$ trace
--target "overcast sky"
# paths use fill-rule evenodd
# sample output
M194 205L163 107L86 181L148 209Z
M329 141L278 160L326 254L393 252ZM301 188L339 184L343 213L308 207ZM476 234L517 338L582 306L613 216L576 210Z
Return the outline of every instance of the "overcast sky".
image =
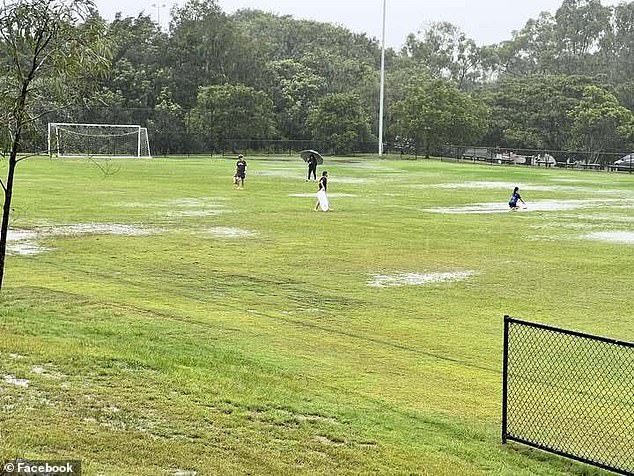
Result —
M448 21L458 26L479 44L496 43L510 38L512 30L518 30L531 18L536 18L541 11L555 12L563 0L387 0L386 44L400 49L409 33L415 33L430 23L438 21ZM340 24L356 32L363 32L380 40L381 34L383 0L218 0L224 12L231 13L240 8L258 9L281 14L289 14L295 17ZM169 20L169 9L175 4L183 4L186 0L95 0L103 17L111 20L119 10L126 16L135 16L141 11L152 15L155 20L160 16L160 22L165 28ZM616 5L620 0L602 0L603 5Z

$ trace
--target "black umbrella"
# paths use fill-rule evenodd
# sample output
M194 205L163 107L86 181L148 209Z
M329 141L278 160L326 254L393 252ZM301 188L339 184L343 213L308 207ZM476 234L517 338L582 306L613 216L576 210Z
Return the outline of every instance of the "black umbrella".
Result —
M302 159L307 163L311 155L313 155L317 161L318 166L323 164L323 158L319 152L312 150L303 150L305 151L301 151L300 155Z

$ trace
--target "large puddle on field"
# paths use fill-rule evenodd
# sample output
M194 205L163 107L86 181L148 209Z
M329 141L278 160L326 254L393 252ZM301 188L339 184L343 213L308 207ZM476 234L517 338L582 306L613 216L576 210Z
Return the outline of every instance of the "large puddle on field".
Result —
M9 230L7 238L7 251L11 254L29 256L34 255L53 250L52 248L45 247L39 244L37 240L58 236L76 236L94 234L109 235L132 236L146 236L156 234L161 232L161 230L134 225L122 224L96 223L85 223L81 224L75 224L52 226L43 226L28 230Z
M372 278L367 284L372 287L389 287L412 286L461 281L469 278L476 274L475 271L456 271L454 272L441 272L421 274L422 273L398 273L390 275L375 274L370 277Z
M630 191L600 188L597 188L601 186L584 186L578 185L574 186L568 185L540 185L495 181L466 181L466 182L425 185L419 184L414 187L419 188L426 188L424 187L454 190L466 189L475 190L509 190L509 196L514 187L519 187L521 193L529 193L530 191L549 192L563 192L576 193L580 192L602 194L614 194L621 195L626 194L631 195Z
M617 204L621 204L625 201L630 201L632 200L614 199L599 199L591 200L570 200L548 201L529 201L526 206L519 204L522 208L512 212L517 213L522 213L540 211L563 211L602 206L608 207ZM447 214L486 214L507 213L511 211L507 203L493 202L495 203L483 203L470 205L459 207L434 208L422 209L422 211L434 213Z
M607 231L603 232L595 232L584 235L583 238L620 244L634 245L634 232L626 231Z

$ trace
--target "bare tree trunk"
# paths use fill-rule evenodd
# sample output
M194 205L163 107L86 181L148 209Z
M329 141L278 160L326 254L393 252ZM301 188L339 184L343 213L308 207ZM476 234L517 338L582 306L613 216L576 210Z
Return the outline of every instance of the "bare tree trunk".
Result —
M4 201L2 217L2 222L0 230L0 289L2 289L4 275L6 251L8 235L10 213L15 170L17 163L17 137L13 145L9 160L9 166L6 184L4 184Z
M4 196L4 201L2 217L2 221L0 229L0 290L2 289L5 266L6 250L8 238L9 222L15 171L18 160L17 155L21 138L22 126L24 122L24 114L29 85L33 76L35 69L33 69L25 80L22 87L21 94L16 105L14 115L17 125L13 141L9 158L7 177L7 181L3 184Z

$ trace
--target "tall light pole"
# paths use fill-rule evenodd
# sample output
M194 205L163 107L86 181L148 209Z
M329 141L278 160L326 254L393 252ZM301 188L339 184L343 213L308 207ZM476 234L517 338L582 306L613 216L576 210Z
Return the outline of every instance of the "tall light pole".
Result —
M155 7L157 11L157 23L160 29L161 24L160 23L160 11L161 9L166 7L166 4L164 3L158 3L158 2L152 4L152 7Z
M383 131L384 107L385 85L385 43L386 21L386 0L383 0L383 12L382 35L381 58L380 87L380 95L379 118L379 150L378 152L379 156L383 156Z

